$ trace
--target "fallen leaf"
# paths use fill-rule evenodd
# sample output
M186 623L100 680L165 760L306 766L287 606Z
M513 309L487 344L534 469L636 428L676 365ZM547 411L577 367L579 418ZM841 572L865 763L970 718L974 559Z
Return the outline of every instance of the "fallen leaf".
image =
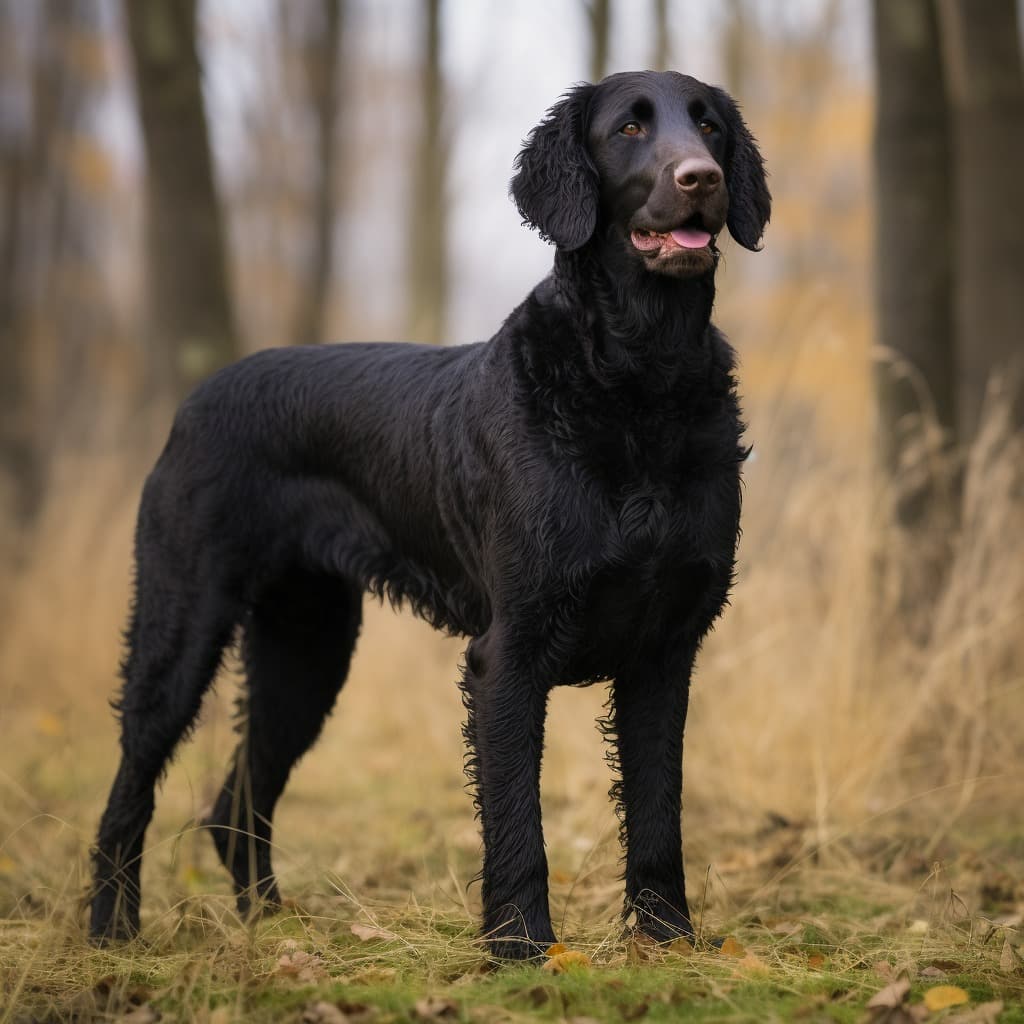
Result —
M637 1020L643 1017L649 1012L650 1006L650 999L647 997L638 1003L631 1005L623 1005L619 1007L619 1011L623 1020L630 1021Z
M807 964L808 968L812 970L819 970L823 968L826 962L825 956L821 954L815 953L808 955Z
M665 947L668 951L683 956L690 956L694 951L694 946L684 937L680 937L675 939Z
M957 961L946 959L934 959L930 962L930 966L937 969L945 972L948 974L958 974L963 973L964 969L963 964Z
M453 1020L459 1016L458 1007L454 1001L434 996L428 996L419 1000L414 1004L413 1013L414 1019L426 1021Z
M538 1008L547 1004L559 996L558 992L552 985L534 985L520 993L525 997L532 1007Z
M1010 942L1008 937L1004 937L1004 941L1001 953L999 964L1000 971L1007 974L1017 973L1021 966L1021 959L1014 949Z
M468 1012L469 1019L476 1024L504 1024L504 1022L511 1022L515 1017L506 1007L490 1004L482 1004L472 1008Z
M911 1005L906 1002L912 983L905 977L901 977L874 995L867 1005L867 1015L863 1018L864 1024L917 1024L929 1016L929 1010L922 1004Z
M161 1013L148 1003L145 1003L132 1009L126 1013L117 1018L118 1024L156 1024L161 1018Z
M567 950L550 957L543 965L542 970L554 974L561 974L571 970L585 969L591 967L591 960L588 955L578 951Z
M313 983L326 977L327 973L322 958L317 955L300 950L296 950L279 957L275 971L278 976L292 978L300 983L307 984Z
M930 988L924 993L923 1001L929 1010L934 1011L945 1009L952 1006L961 1005L969 1001L969 997L966 991L956 986L948 985L941 985Z
M341 1010L349 1024L369 1024L379 1016L379 1008L370 1005L356 1002L339 1001L336 1005Z
M772 934L787 936L801 932L803 926L799 923L795 921L788 921L784 920L776 923L772 926L770 930Z
M747 973L760 974L769 974L769 967L765 962L754 954L747 952L739 961L737 965L737 970Z
M747 953L744 948L738 941L731 937L726 937L719 950L723 955L738 958L742 958Z
M208 1009L204 1012L200 1011L196 1019L201 1024L230 1024L235 1019L233 1008L225 1003L212 1009Z
M303 1011L301 1018L302 1024L347 1024L347 1016L335 1005L325 1001L316 1001L307 1005Z
M393 941L399 937L393 932L382 928L358 924L353 924L350 928L351 933L363 941L379 940L386 941Z
M635 966L650 960L650 952L649 948L633 939L631 939L627 942L626 951L626 960L630 965Z
M944 1017L944 1024L996 1024L1005 1004L1000 1000L983 1003L970 1009Z
M902 1005L910 991L911 985L909 979L901 978L888 985L873 996L867 1004L868 1009L885 1008L894 1008Z

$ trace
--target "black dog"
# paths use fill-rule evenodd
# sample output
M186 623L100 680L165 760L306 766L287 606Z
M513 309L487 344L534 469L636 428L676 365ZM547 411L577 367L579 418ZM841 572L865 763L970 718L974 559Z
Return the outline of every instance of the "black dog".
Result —
M533 132L519 155L511 192L524 219L557 245L554 268L488 343L449 348L372 344L266 350L214 375L185 402L142 496L136 537L137 589L123 666L122 759L98 834L91 930L96 939L131 937L139 927L139 866L156 783L181 736L189 730L226 647L240 627L247 678L246 720L231 770L208 822L244 913L280 901L270 857L271 816L294 763L314 742L346 676L359 628L363 590L409 604L436 627L468 636L463 682L469 761L483 830L483 928L495 955L528 958L552 943L539 787L546 700L552 685L613 681L611 721L622 779L616 786L625 845L626 912L657 941L692 934L684 887L680 818L682 742L691 668L700 643L726 601L733 573L740 509L741 428L730 346L710 323L719 233L725 226L745 248L757 247L771 209L761 156L730 97L679 73L618 74L567 93Z

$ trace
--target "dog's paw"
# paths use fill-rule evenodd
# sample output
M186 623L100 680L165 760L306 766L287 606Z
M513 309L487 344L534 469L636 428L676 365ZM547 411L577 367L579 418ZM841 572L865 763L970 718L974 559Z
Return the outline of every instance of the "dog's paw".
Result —
M94 919L90 924L88 938L91 945L102 948L133 941L139 936L140 925L137 917L133 919L125 916L115 918L98 920Z
M633 931L642 935L658 944L667 944L683 938L692 944L695 940L695 934L688 915L662 900L647 900L643 905L634 906L635 919L633 923Z
M283 902L275 882L269 889L253 894L250 889L243 890L236 892L236 902L238 914L245 923L252 923L273 916L282 910Z
M539 963L547 959L547 949L554 945L555 941L553 935L549 941L539 942L526 937L518 936L510 936L500 937L491 935L485 940L493 958L505 962L535 962Z

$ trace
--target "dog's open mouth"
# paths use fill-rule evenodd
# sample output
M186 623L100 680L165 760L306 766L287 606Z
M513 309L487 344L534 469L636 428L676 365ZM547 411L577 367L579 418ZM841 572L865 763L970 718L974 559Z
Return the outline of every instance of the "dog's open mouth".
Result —
M646 254L664 256L683 249L699 250L714 244L715 235L705 229L701 216L697 214L690 218L680 226L667 232L659 232L643 229L632 229L631 234L631 241L636 249Z

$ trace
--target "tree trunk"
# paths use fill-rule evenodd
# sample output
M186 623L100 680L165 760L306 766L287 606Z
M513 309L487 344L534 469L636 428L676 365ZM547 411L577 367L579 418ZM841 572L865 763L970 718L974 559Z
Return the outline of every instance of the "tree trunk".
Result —
M653 0L654 41L652 47L651 68L659 71L668 69L671 54L668 8L668 0Z
M900 488L899 519L907 526L917 525L934 499L937 482L920 452L927 428L934 424L942 433L942 446L954 438L955 425L952 248L952 160L936 12L931 0L874 0L877 101L874 147L876 191L876 239L875 258L879 339L884 355L876 362L875 381L878 414L877 445L880 464L887 477ZM914 481L901 479L915 465Z
M955 197L955 238L957 353L960 385L958 397L959 433L964 444L973 440L981 418L986 391L993 377L1001 378L1013 406L1015 424L1024 428L1024 392L1021 377L1024 366L1024 283L1024 79L1015 0L940 0L945 56L952 108L957 169Z
M745 90L745 73L749 56L748 36L750 29L750 13L744 0L726 0L721 44L724 79L727 87L736 97L743 97Z
M590 54L590 81L595 83L601 80L607 74L609 59L609 50L611 7L611 0L586 0L586 8L589 26Z
M216 191L196 43L196 0L123 0L135 70L139 109L147 162L146 188L147 336L148 390L151 397L169 392L179 397L211 372L239 357L239 348L228 279L222 211Z
M325 341L327 305L334 262L333 240L336 210L337 122L339 107L338 78L342 32L343 8L341 0L321 0L321 24L316 27L313 41L307 45L306 54L310 100L316 121L317 149L316 171L318 178L313 209L313 243L307 283L300 292L293 339L296 344L320 343Z
M416 158L412 166L411 257L409 286L410 334L414 340L437 344L444 341L448 285L447 248L447 142L444 121L444 87L441 63L441 0L424 0L425 17L421 72L421 97L420 132Z
M926 634L929 608L943 578L957 510L957 483L951 451L955 435L955 379L952 276L952 162L937 16L932 0L873 0L877 94L874 145L876 196L875 266L878 332L882 355L875 362L876 454L891 520L899 529L886 546L880 583L890 596L879 605L889 611L895 603L903 612L899 628Z
M25 57L25 82L3 81L3 89L25 88L31 115L20 131L13 123L0 136L0 175L2 231L0 238L0 486L3 516L24 527L30 524L41 506L55 429L44 394L56 390L54 378L62 368L61 358L49 347L61 333L61 320L67 311L53 301L61 274L66 274L73 260L68 241L83 226L70 216L67 149L86 89L71 69L67 56L90 11L83 4L51 0L39 5L32 45ZM0 8L0 31L16 33L18 20L6 5ZM4 73L18 67L13 60ZM44 337L49 344L40 351Z

